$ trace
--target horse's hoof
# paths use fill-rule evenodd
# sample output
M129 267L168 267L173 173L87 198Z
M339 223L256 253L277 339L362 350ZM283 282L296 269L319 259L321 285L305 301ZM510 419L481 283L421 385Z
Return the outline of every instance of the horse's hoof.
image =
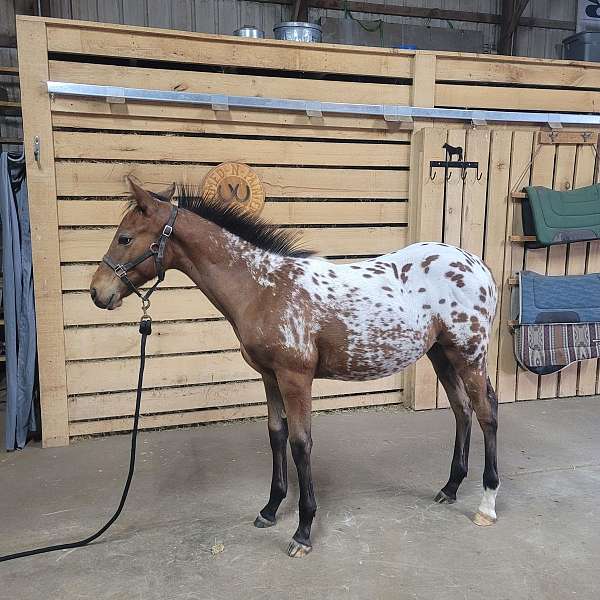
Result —
M474 516L472 520L477 525L483 527L490 526L497 522L497 518L491 516L478 511Z
M453 498L449 496L442 491L440 491L433 500L437 503L445 503L452 504L456 502L456 498Z
M303 544L296 541L296 540L292 539L288 547L287 552L288 556L293 557L302 557L307 555L312 550L312 546Z
M264 517L259 513L254 522L254 526L258 528L266 528L274 526L276 524L276 520L270 521L272 520L269 520Z

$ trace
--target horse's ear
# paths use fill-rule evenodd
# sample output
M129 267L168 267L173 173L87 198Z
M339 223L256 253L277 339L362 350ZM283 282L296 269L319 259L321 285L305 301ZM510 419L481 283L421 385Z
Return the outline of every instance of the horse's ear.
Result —
M127 177L133 193L133 197L142 213L149 215L158 209L157 202L149 192L140 186L131 177Z
M153 196L159 200L165 202L170 202L175 192L176 188L176 184L172 183L169 187L159 192L150 192L152 196Z

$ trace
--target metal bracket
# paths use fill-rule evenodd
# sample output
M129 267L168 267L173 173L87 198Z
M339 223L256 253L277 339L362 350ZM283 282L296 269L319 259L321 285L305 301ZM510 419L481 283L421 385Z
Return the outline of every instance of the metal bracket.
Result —
M549 114L548 126L553 130L561 129L563 128L561 115L557 114Z
M228 96L222 95L211 95L211 106L212 110L217 111L230 111L229 104L229 100Z
M322 118L323 116L322 110L322 106L321 102L317 101L306 101L306 115L310 118Z
M41 150L40 149L40 141L39 136L35 136L33 140L33 152L35 161L39 164L40 164L40 158L41 160L40 154Z
M481 126L487 126L487 121L485 117L485 113L481 111L473 111L471 122L474 127Z
M106 97L106 102L110 104L124 104L126 101L125 96L125 92L124 88L114 88L112 94Z
M383 114L385 122L399 122L412 124L415 121L411 115L404 114L400 111L400 107L396 105L383 105Z

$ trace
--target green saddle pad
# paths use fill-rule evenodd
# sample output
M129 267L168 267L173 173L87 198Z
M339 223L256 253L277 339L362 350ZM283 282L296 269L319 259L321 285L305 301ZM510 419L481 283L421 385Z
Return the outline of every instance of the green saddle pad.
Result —
M600 185L593 185L575 190L565 191L557 191L542 187L529 187L525 189L527 197L523 202L523 229L525 235L535 235L538 242L527 242L528 247L536 248L579 241L586 241L600 239Z

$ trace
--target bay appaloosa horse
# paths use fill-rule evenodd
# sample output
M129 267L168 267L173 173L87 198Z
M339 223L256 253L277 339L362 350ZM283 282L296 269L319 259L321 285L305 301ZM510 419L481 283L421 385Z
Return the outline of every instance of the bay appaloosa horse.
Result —
M473 522L489 526L496 521L495 501L499 483L496 460L497 399L486 372L487 347L497 299L496 285L489 270L477 256L443 243L417 243L390 254L351 264L338 264L319 259L299 247L296 233L276 228L261 219L203 197L187 186L179 189L178 209L170 202L175 186L161 194L152 194L132 182L133 201L91 283L91 296L98 307L113 310L137 287L155 278L162 269L177 269L188 275L234 328L245 361L263 377L268 409L268 430L274 460L269 500L255 520L256 528L270 527L276 523L276 513L287 492L286 449L288 438L299 478L299 525L288 548L289 556L303 556L311 550L310 531L316 508L311 473L311 389L314 378L364 381L394 374L427 353L446 392L456 419L456 436L449 480L436 497L437 502L455 502L458 487L467 474L472 412L473 408L483 431L485 445L484 494ZM159 242L165 254L157 261ZM135 261L145 256L154 260Z

